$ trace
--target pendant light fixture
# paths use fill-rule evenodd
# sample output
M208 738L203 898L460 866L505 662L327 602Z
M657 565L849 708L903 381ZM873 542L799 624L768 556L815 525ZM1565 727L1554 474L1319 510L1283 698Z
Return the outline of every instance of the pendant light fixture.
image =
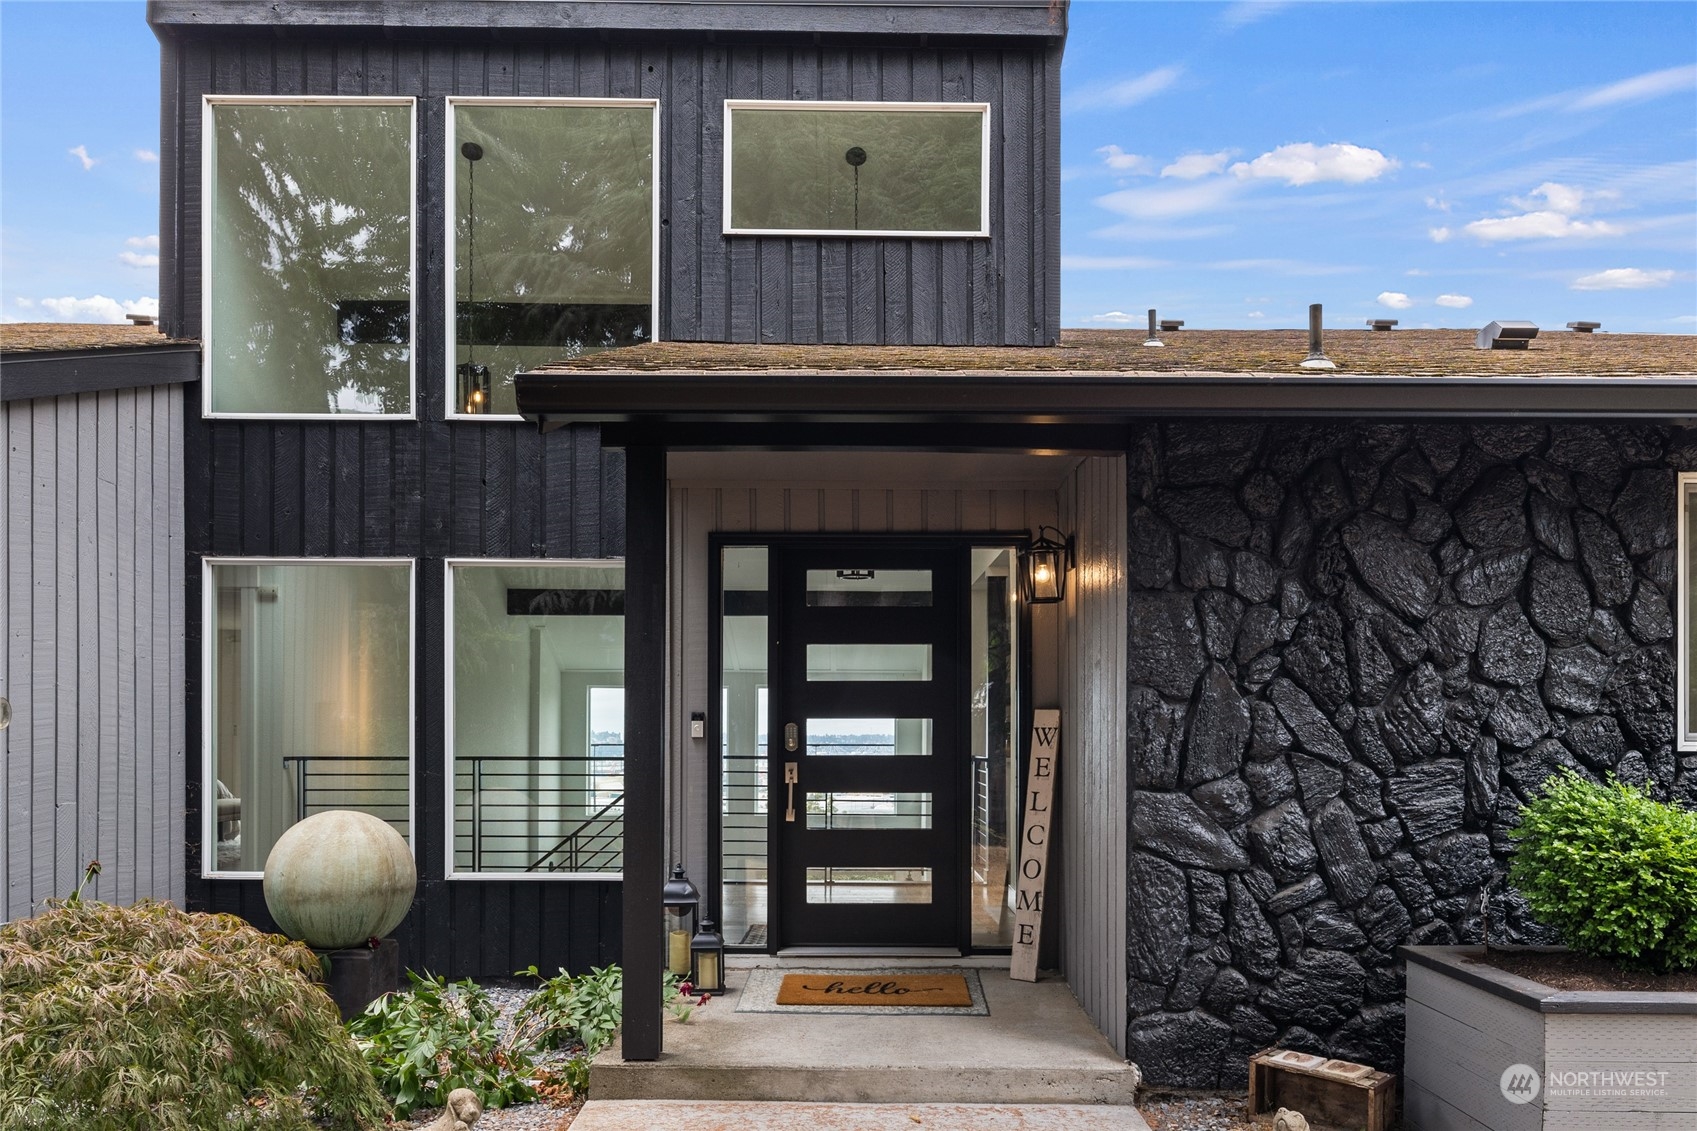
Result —
M457 367L461 412L468 414L484 414L490 411L490 374L488 366L475 363L475 167L485 154L478 142L466 141L459 150L468 163L468 217L467 228L468 250L467 259L468 273L466 307L467 360Z

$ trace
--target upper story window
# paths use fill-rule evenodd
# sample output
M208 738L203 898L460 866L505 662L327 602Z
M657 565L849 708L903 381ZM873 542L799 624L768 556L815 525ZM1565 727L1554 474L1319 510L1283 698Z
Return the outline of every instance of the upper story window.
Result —
M203 298L205 349L203 408L208 415L287 417L352 414L409 418L413 404L414 102L409 98L211 98L205 103Z
M725 234L924 237L988 235L989 106L985 104L726 101Z
M657 103L650 100L507 99L450 99L447 190L454 203L449 231L448 356L452 358L448 395L449 415L517 416L513 374L590 350L633 344L651 338L657 274Z
M1679 749L1697 750L1697 665L1694 661L1693 649L1697 647L1697 602L1692 601L1692 585L1697 582L1697 473L1681 473L1678 482L1678 662L1677 719Z

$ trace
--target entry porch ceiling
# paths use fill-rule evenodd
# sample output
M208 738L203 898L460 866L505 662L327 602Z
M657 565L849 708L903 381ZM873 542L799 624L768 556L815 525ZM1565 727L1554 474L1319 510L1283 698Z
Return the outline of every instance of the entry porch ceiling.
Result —
M1549 334L1527 351L1476 351L1471 331L1327 332L1326 349L1337 370L1303 371L1306 337L1298 331L1183 331L1169 335L1164 349L1144 348L1141 333L1071 330L1056 347L1029 349L969 347L779 346L663 342L590 354L516 378L520 412L545 426L581 422L638 426L658 440L709 443L716 429L729 439L738 426L777 424L816 429L825 443L833 427L871 425L917 433L936 427L939 444L950 444L949 426L1014 427L1023 435L1039 425L1111 430L1151 416L1595 419L1697 421L1697 353L1689 336ZM842 444L877 442L877 429L840 432Z

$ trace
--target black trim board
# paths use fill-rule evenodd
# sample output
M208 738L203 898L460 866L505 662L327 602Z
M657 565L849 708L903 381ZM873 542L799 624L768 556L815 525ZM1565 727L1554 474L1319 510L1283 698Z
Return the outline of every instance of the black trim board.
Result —
M1371 375L1075 373L991 371L886 372L870 371L555 371L519 374L515 381L521 414L540 423L725 424L753 423L890 424L1122 424L1150 415L1423 418L1450 416L1668 421L1697 418L1697 380L1689 376L1448 377Z
M479 0L436 4L411 0L149 0L147 22L160 33L223 28L268 28L283 32L366 29L444 34L459 29L550 31L581 34L613 32L732 36L786 34L909 38L921 36L961 39L1060 39L1067 28L1065 8L1052 12L1048 0L903 0L869 3L864 0L810 0L806 2L759 0L585 0L540 3L535 0Z
M1697 992L1563 991L1477 961L1485 950L1479 946L1400 946L1397 953L1408 963L1419 965L1527 1009L1543 1013L1672 1014L1697 1016Z
M137 349L109 349L25 352L9 353L0 358L0 401L12 401L195 382L200 378L200 349L198 345L150 346Z

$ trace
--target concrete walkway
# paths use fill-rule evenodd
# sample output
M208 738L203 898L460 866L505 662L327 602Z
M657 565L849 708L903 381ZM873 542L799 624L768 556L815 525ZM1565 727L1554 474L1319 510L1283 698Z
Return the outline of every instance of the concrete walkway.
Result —
M1122 1126L1103 1121L1117 1116L1096 1106L1083 1111L1098 1122L1021 1123L1020 1111L1058 1106L1049 1119L1074 1119L1070 1105L1119 1105L1132 1114L1140 1073L1115 1053L1080 1008L1064 981L1051 975L1036 983L1011 981L1004 968L980 970L989 1016L824 1014L801 1012L737 1012L738 991L734 988L696 1011L688 1025L666 1020L663 1030L664 1051L658 1061L625 1063L617 1043L600 1053L591 1068L590 1111L611 1100L740 1101L753 1113L774 1110L783 1122L727 1124L739 1127L802 1127L797 1105L856 1104L856 1118L869 1119L882 1109L906 1131L916 1126L910 1115L925 1116L915 1105L941 1105L936 1126L972 1127L947 1113L965 1105L991 1105L974 1118L1016 1120L982 1124L987 1128ZM839 1121L820 1125L883 1128L881 1123L846 1124ZM744 985L746 971L732 970L732 987ZM763 1107L760 1101L783 1101L776 1110Z
M591 1100L573 1120L572 1131L847 1131L1149 1131L1148 1125L1133 1107L1093 1105L895 1104L851 1104L669 1100Z

